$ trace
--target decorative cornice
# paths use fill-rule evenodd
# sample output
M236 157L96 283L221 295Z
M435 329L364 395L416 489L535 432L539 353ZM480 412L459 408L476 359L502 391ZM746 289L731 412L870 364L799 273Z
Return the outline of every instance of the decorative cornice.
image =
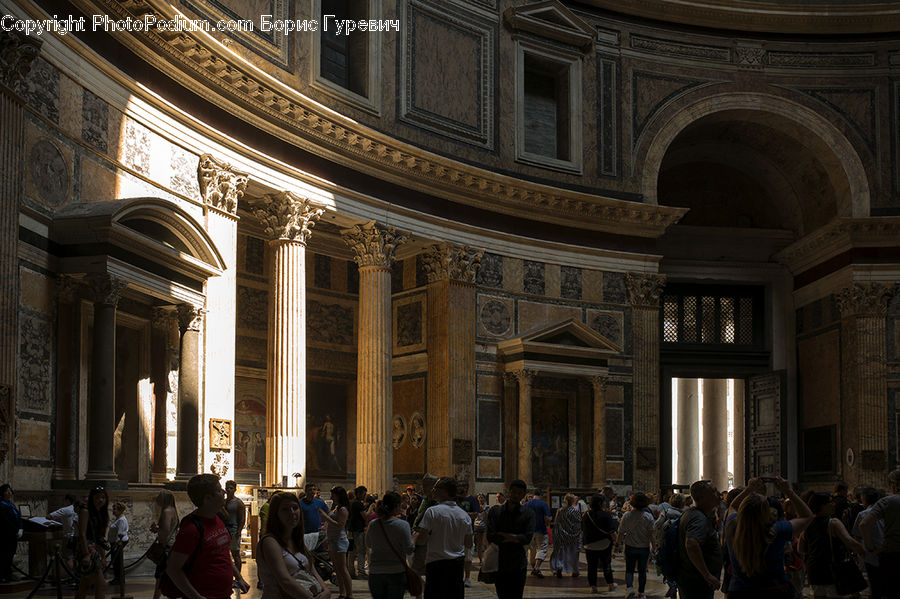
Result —
M95 303L116 307L121 297L122 292L127 288L128 283L124 280L107 273L89 273L84 278L92 294Z
M804 271L817 264L853 247L862 246L897 246L900 242L900 217L868 217L866 218L838 218L823 227L795 242L774 256L776 260L784 264L795 274Z
M666 276L657 274L644 274L627 272L625 275L625 284L630 303L633 307L652 308L658 308L660 299L666 282Z
M26 77L31 67L32 63L38 55L43 42L35 36L28 36L19 33L0 30L0 83L12 88Z
M461 281L473 284L485 250L444 242L431 246L427 252L423 254L423 265L429 283L446 280Z
M264 228L265 233L271 241L295 241L305 244L311 235L311 230L324 212L324 209L315 205L307 198L298 196L289 191L283 191L277 194L269 194L263 197L253 208L253 212Z
M203 320L206 310L197 307L190 304L179 304L176 308L179 327L182 334L188 331L200 332L202 326Z
M208 101L271 134L319 156L367 174L460 203L503 214L518 216L529 215L534 220L617 234L656 238L680 219L687 209L619 200L530 182L464 164L396 140L327 109L271 77L224 47L206 32L151 30L138 33L119 31L110 34L150 65L177 78L181 84ZM172 7L158 0L71 0L88 14L105 13L116 19L152 14L160 21L169 21L177 15Z
M837 303L843 317L856 316L872 316L885 317L888 303L893 294L892 289L886 285L879 283L855 283L841 290L837 297Z
M342 230L341 235L354 254L354 259L359 267L374 267L390 269L394 260L395 248L409 240L408 234L398 232L392 227L386 227L378 225L373 220L363 225L357 225L350 229Z
M249 180L249 174L236 171L228 164L218 160L209 154L202 154L198 166L198 183L202 198L205 204L234 215L237 213L238 202L243 195Z

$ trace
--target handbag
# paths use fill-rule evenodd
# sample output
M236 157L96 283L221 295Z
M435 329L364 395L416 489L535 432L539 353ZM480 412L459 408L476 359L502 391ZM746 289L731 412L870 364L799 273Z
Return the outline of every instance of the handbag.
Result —
M406 559L396 549L388 536L386 528L382 519L378 518L378 522L386 541L393 552L404 566L407 579L407 590L412 596L416 597L422 594L424 590L423 582L421 578L407 563Z
M835 559L833 543L833 538L829 525L828 529L829 537L829 545L832 557L832 568L836 589L839 595L849 595L857 593L868 588L868 584L862 574L852 554L845 549L842 551L842 555L840 559L836 561Z
M166 546L158 541L154 541L154 543L147 549L146 556L153 563L158 565L164 560L167 554L167 550Z
M604 538L585 544L584 547L586 550L601 551L609 548L611 542L610 538ZM609 535L609 533L600 529L596 524L590 514L590 512L586 512L586 515L595 529L603 534Z
M478 581L488 584L493 584L495 581L495 575L499 569L499 546L494 543L490 543L483 553L482 564L477 577Z
M292 577L297 582L309 593L314 597L318 596L323 590L322 586L313 574L308 571L301 566L294 574Z

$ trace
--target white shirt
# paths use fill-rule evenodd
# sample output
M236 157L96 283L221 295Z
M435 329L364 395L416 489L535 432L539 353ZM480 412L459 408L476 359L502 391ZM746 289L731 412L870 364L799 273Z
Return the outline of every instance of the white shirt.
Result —
M63 530L64 536L69 537L74 536L74 525L77 520L77 515L72 504L59 509L49 514L50 519L59 522L63 525Z
M109 543L114 543L118 541L127 542L128 540L128 535L129 527L125 516L121 516L112 522L109 529L108 537Z
M426 563L442 560L461 558L465 556L465 536L472 534L471 517L453 501L447 501L433 506L427 509L418 527L429 532L426 556Z

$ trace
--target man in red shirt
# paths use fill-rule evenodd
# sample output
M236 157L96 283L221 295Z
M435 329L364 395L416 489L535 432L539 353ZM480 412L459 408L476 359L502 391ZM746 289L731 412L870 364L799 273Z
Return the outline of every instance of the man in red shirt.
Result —
M187 599L226 599L232 595L232 581L236 582L242 592L248 592L249 586L233 562L230 552L230 536L223 521L215 514L224 507L225 495L217 476L212 474L201 474L191 478L187 486L188 496L197 509L182 520L175 542L168 557L166 573ZM184 568L188 561L192 561L189 571L185 573ZM202 526L202 540L200 534L197 522Z

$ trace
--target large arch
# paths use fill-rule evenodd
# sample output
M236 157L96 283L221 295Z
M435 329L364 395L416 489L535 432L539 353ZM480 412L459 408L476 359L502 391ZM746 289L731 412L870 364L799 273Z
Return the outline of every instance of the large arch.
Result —
M657 117L666 119L652 137L637 140L637 156L643 155L644 159L634 162L645 166L638 176L645 203L659 204L658 184L663 162L672 144L686 129L706 118L728 112L742 112L746 115L772 116L785 126L781 132L799 142L815 146L818 159L839 164L841 173L832 173L844 179L838 187L846 187L846 193L838 193L835 216L865 217L869 215L870 199L869 183L863 163L850 141L831 123L805 106L773 95L760 93L734 93L730 92L705 97L680 109L673 114ZM641 146L647 148L642 153Z

